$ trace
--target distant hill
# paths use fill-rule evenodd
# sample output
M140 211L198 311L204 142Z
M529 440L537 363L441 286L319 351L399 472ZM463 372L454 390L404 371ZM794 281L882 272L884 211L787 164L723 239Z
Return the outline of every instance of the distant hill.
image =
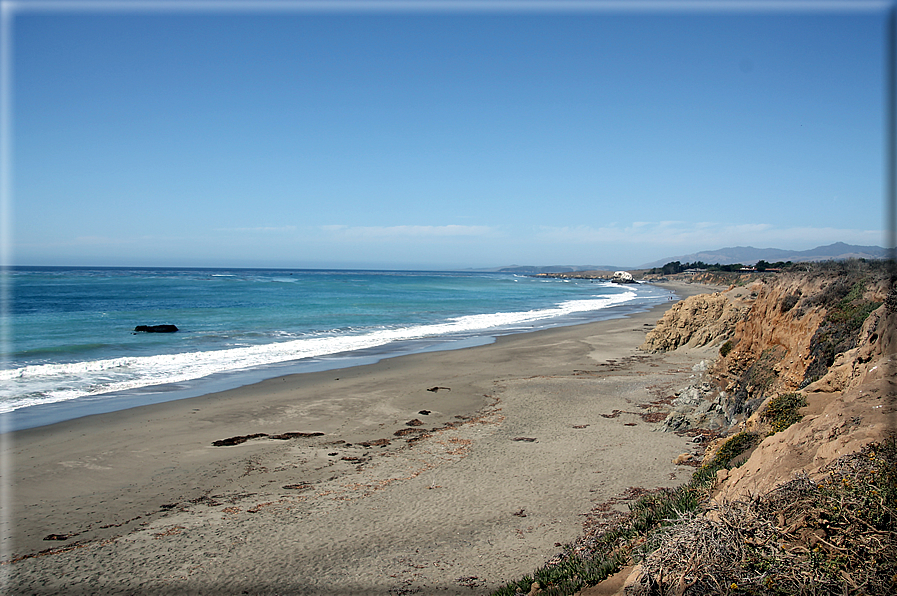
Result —
M797 251L772 248L736 247L729 247L711 251L706 251L685 255L669 257L643 265L638 269L643 269L662 266L673 261L678 261L682 263L700 261L710 264L730 264L739 263L747 265L763 260L770 262L785 261L799 262L810 261L841 260L851 258L882 259L887 257L887 250L877 246L866 246L850 245L840 242L803 251Z

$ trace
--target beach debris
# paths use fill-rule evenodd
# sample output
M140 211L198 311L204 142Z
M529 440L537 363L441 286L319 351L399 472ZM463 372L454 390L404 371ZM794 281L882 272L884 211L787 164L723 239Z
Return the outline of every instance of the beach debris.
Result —
M576 429L584 429L588 427L590 425L586 424L582 424L584 425L573 425L573 428Z
M420 410L422 411L417 412L422 415L428 415L432 412L428 410Z
M646 422L651 423L656 423L664 421L668 417L669 413L667 412L650 412L646 413L640 414L641 418Z
M424 430L422 432L416 436L406 439L406 443L409 445L413 445L418 442L431 437L433 435Z
M404 428L405 429L400 429L395 432L393 436L400 437L405 436L410 434L424 432L424 429Z
M135 327L134 332L159 333L173 333L178 331L178 327L176 325L168 324L163 324L159 325L139 325Z
M627 422L629 423L624 423L624 426L635 426L638 424L631 422Z
M331 452L333 453L329 453L326 455L331 456L337 456L338 454L338 452Z
M153 534L155 541L165 537L181 534L179 533L186 528L183 526L175 525L170 527L166 530L162 532L154 533Z
M467 576L465 577L459 577L456 581L460 584L471 589L484 586L485 582L481 580L476 576Z
M322 436L326 433L320 432L288 432L280 434L270 435L266 433L258 433L247 435L233 437L212 442L212 446L231 446L241 444L251 439L266 438L280 440L286 440L290 439Z
M451 391L451 389L447 387L435 386L434 387L428 388L427 391L434 392L434 393L439 391L440 390L446 390Z
M513 439L514 441L529 442L534 442L538 439L535 438L525 437L517 437Z
M312 485L307 483L298 483L285 485L282 488L286 490L304 490L312 487Z
M344 456L340 459L343 461L354 462L363 462L368 461L371 459L361 456Z
M520 510L513 513L514 516L523 517L527 517L527 516L524 509L520 509Z
M423 425L423 422L418 419L414 419L404 423L408 426L419 426Z
M76 532L71 534L51 534L42 539L48 541L64 541L78 535Z
M691 461L693 457L693 455L689 453L682 453L674 459L672 463L676 465L684 465Z
M322 436L326 433L320 432L288 432L275 435L269 435L268 438L273 439L282 440L286 440L296 438L304 438Z
M255 434L238 436L215 441L211 444L214 446L229 446L241 444L249 440L267 436L265 433L257 433Z
M390 440L385 438L381 438L373 441L366 441L358 444L364 447L384 447L390 445Z

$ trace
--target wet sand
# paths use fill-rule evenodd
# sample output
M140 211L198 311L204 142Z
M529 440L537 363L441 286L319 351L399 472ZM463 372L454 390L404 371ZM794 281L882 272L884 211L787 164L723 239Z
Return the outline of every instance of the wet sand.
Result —
M5 594L483 594L533 571L580 534L584 512L632 487L674 486L687 481L693 469L671 463L678 455L695 449L689 438L662 432L643 415L663 409L662 400L695 380L694 364L714 356L715 349L659 355L641 353L636 348L669 304L626 318L502 337L492 345L398 357L367 366L282 377L230 391L110 413L12 433L6 436L4 477L13 479L3 549ZM715 290L706 286L675 284L679 297Z

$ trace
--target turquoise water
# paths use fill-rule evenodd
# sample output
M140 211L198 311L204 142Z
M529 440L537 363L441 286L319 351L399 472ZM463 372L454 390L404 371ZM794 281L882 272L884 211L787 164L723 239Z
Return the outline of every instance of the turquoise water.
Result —
M0 373L0 414L41 406L106 401L134 405L147 402L146 396L180 397L187 390L196 394L291 372L352 365L362 356L373 359L436 348L443 349L486 342L498 335L619 316L666 301L669 293L649 285L617 285L604 282L562 280L493 273L215 269L17 268L7 271L12 290L5 322L11 332L11 342L3 348L4 369ZM136 325L176 324L180 331L172 334L133 333Z

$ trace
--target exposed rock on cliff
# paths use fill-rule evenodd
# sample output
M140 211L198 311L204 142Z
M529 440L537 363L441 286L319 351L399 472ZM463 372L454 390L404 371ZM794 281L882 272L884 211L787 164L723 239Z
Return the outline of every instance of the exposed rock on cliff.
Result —
M723 341L733 333L736 323L743 319L749 309L752 298L749 290L742 288L733 288L726 292L722 292L692 296L674 305L648 334L640 349L649 352L660 352L673 350L681 346L698 347Z
M892 594L897 586L897 427L897 297L890 263L855 261L843 263L801 264L801 269L753 279L749 285L733 285L728 291L691 297L672 308L648 335L641 350L660 351L686 349L708 357L694 368L688 385L665 399L671 410L661 429L693 436L697 444L712 438L703 461L686 486L647 492L629 506L632 512L589 541L589 557L575 573L600 578L617 569L623 572L579 596L676 594L686 596L722 593L795 594L811 589L818 594ZM673 463L687 464L692 454L685 453Z

